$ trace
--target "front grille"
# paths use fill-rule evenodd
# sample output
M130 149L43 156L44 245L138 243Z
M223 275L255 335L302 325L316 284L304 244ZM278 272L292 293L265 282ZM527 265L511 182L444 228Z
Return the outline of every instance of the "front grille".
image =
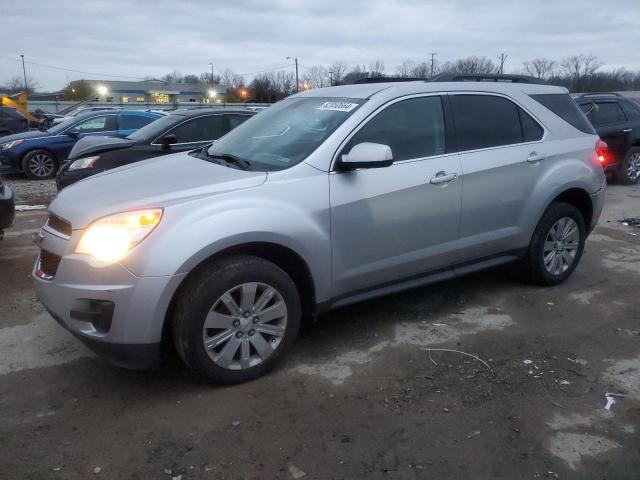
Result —
M41 250L39 264L39 270L43 273L48 277L53 278L57 271L61 258L60 256L51 253L45 250Z
M47 226L50 228L67 236L71 236L72 232L72 227L70 223L63 219L53 214L50 214L47 221Z

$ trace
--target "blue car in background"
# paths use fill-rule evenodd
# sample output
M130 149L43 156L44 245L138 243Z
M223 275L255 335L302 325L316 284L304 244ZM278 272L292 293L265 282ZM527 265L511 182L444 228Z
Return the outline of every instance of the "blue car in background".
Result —
M125 137L164 115L158 112L127 110L117 111L101 111L82 114L44 131L27 132L6 136L0 138L0 174L9 173L23 172L30 178L39 180L53 178L75 144L81 138L92 135L119 137Z

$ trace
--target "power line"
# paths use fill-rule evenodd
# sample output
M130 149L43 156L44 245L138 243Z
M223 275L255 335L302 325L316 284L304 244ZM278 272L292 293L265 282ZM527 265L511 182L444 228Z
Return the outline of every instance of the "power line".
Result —
M145 80L141 77L117 75L95 72L91 72L71 69L63 67L53 66L30 61L26 61L23 63L27 64L64 71L75 73L87 74L87 75L108 77L117 78L122 78L140 80ZM8 60L20 63L20 60L11 58L10 57L0 56L1 60L2 59Z

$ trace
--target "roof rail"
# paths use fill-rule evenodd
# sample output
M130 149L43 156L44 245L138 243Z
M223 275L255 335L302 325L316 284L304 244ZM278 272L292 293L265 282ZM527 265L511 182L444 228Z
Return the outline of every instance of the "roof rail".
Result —
M586 92L588 93L583 93L573 98L578 99L592 97L622 97L622 95L618 93L612 92Z
M429 82L462 82L466 81L483 82L495 82L516 83L539 84L546 84L543 80L532 77L522 75L500 74L479 74L457 73L442 73L432 78Z
M353 84L364 84L379 83L396 82L419 81L424 81L424 78L404 77L367 77L354 81Z

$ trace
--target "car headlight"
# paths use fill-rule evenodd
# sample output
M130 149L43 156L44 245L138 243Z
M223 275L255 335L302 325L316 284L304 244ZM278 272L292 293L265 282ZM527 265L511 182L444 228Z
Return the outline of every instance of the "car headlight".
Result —
M113 263L123 258L138 244L151 233L161 220L163 210L159 208L124 212L104 217L90 224L82 236L75 251L78 253L91 255L100 263Z
M92 156L90 157L83 158L72 162L69 166L68 170L72 171L75 170L85 169L89 168L93 168L94 163L101 157L97 156Z
M8 142L0 143L0 151L8 150L9 149L22 143L23 143L24 140L19 139L17 140L10 141Z

